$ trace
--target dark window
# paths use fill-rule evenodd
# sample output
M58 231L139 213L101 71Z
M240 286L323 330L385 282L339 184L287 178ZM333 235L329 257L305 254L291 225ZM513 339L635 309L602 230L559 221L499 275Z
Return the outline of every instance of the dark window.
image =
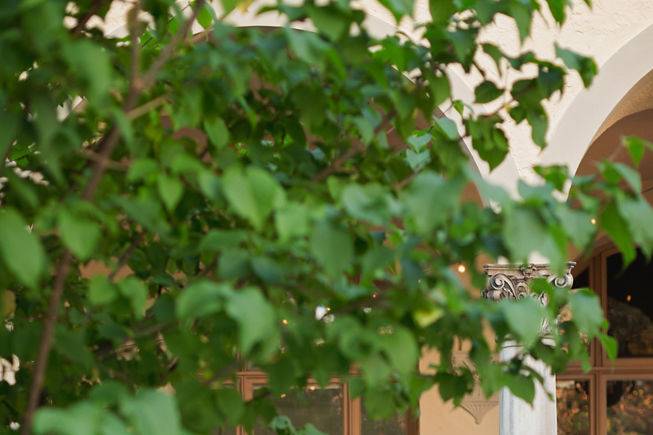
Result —
M302 391L287 394L274 398L273 402L279 415L288 417L296 429L302 429L308 422L322 432L332 435L418 435L418 422L411 416L407 415L388 420L376 421L369 418L365 412L360 399L351 397L347 384L337 379L333 379L329 385L322 389L316 382L309 382L308 386ZM260 393L269 394L269 391L262 391L268 382L264 373L256 370L241 371L239 385L244 399L248 401ZM236 435L270 435L275 434L273 430L261 423L254 428L249 434L241 427L237 428Z
M610 334L618 340L619 346L619 357L653 357L653 264L647 262L643 254L639 251L636 260L623 271L623 263L621 254L614 254L607 257L607 305L608 319L610 323Z
M556 396L558 411L558 435L653 435L653 289L650 284L653 280L653 266L639 251L634 262L624 269L622 256L614 249L607 249L597 253L587 265L576 272L574 288L590 287L599 295L610 324L609 332L619 343L617 360L610 361L597 343L591 343L591 370L587 373L582 371L580 366L571 366L566 373L558 377Z
M607 433L611 435L634 434L653 434L653 381L635 380L619 380L607 382L606 390L607 402Z
M558 433L569 435L585 435L590 433L590 382L586 380L561 380L557 381L557 389L556 394L558 414Z

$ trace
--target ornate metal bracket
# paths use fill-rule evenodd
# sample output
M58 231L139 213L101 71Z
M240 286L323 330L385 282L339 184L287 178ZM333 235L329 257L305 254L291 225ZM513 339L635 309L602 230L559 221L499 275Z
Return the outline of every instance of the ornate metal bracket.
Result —
M498 393L489 398L486 398L480 387L477 376L475 374L475 387L471 394L465 396L459 406L473 417L477 425L481 424L483 417L500 403ZM468 354L466 351L459 350L453 352L452 361L454 366L471 366Z
M573 284L573 278L571 271L576 263L574 262L568 262L566 271L564 275L560 276L555 275L551 272L548 264L537 264L533 263L524 265L508 264L499 264L485 265L484 269L487 276L487 283L486 288L482 291L482 296L487 299L497 301L508 298L513 299L518 299L531 294L530 281L537 278L544 278L553 285L560 288L570 288Z

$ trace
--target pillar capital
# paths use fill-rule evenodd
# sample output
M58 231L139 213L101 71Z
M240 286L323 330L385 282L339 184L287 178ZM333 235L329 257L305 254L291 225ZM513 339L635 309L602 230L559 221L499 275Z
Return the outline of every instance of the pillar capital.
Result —
M487 299L497 301L504 299L518 299L531 294L530 283L533 279L540 278L544 278L553 285L560 288L571 288L573 281L573 277L571 271L576 263L574 262L568 262L564 275L559 276L552 273L548 264L539 263L521 264L490 264L483 266L487 277L487 284L481 295Z

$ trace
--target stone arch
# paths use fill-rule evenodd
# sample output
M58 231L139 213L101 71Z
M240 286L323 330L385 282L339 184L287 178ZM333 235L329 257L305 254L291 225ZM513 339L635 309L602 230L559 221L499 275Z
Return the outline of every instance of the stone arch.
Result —
M653 69L653 57L649 55L653 44L653 25L651 25L628 42L601 66L599 73L590 88L582 90L574 99L549 137L549 144L542 154L541 160L542 164L566 164L572 174L576 173L581 162L596 138L621 119L629 115L651 107L645 107L645 101L650 103L651 99L633 98L643 90L653 97L653 74L649 74Z

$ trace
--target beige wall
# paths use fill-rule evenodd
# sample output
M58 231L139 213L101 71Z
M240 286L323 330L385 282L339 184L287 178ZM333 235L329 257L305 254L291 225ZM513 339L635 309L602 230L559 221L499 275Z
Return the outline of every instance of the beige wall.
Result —
M494 405L481 419L480 423L476 423L474 417L468 412L461 408L456 408L450 403L444 403L440 397L436 386L421 397L420 404L420 417L419 421L420 435L499 435L499 409L498 404ZM424 372L430 372L429 365L438 361L437 354L431 353L423 356L420 362L420 369Z

